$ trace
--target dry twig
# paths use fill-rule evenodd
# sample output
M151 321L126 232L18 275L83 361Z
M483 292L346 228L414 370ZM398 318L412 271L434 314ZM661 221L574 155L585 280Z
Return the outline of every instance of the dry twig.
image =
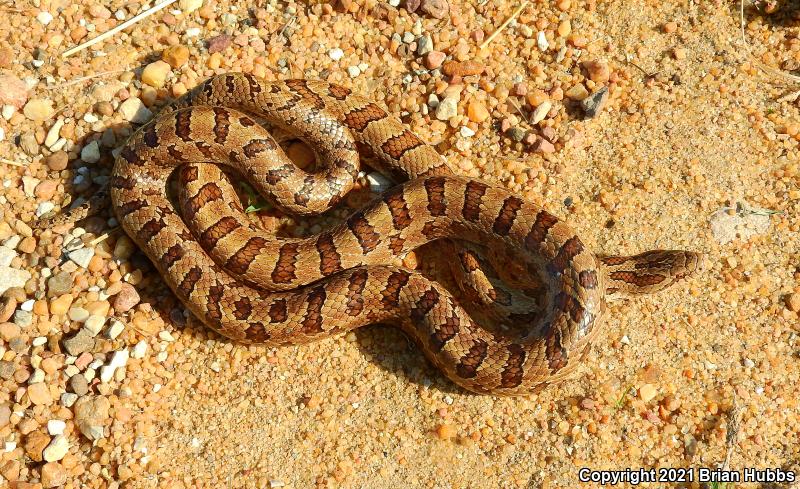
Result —
M62 58L66 58L72 55L104 40L112 36L118 32L151 15L176 2L178 0L167 0L150 8L100 35L80 45L66 51L62 54Z
M503 22L480 46L479 49L483 49L484 48L517 17L525 7L529 4L529 0L525 0L512 14L512 15Z

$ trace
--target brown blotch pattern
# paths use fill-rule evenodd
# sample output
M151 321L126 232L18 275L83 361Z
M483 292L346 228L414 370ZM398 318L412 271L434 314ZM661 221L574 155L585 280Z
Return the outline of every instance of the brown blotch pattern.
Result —
M364 216L362 212L356 212L347 219L347 226L356 238L360 246L364 253L370 252L376 248L380 242L380 238L379 233L375 232L374 228Z
M318 286L310 291L306 299L307 306L306 313L301 323L301 329L306 334L312 334L323 332L322 325L323 321L322 310L326 297L326 292L324 286Z
M215 137L215 142L219 144L223 144L226 142L230 128L230 115L229 111L221 107L213 107L214 117L214 126L213 130Z
M584 270L579 273L579 282L582 287L588 289L593 289L597 287L598 281L597 274L595 270Z
M462 216L469 221L476 222L479 218L482 199L485 194L488 187L486 184L476 181L471 181L466 185L465 192L465 196L464 205L462 209Z
M381 149L388 155L395 160L400 160L405 153L424 144L419 138L410 131L406 129L400 134L388 139L381 145Z
M181 281L177 286L178 291L185 297L189 298L194 290L195 285L199 281L202 276L202 271L199 267L195 266L188 271Z
M267 239L260 237L251 237L243 246L232 255L227 260L224 268L238 274L244 274L248 269L255 258L267 244Z
M252 305L250 300L246 297L242 297L234 302L233 314L236 319L241 320L246 320L250 315L252 311Z
M193 196L187 199L184 207L185 217L188 220L193 220L194 216L206 205L209 203L223 198L222 191L214 182L208 182L202 186L198 192Z
M401 271L394 271L388 278L386 286L381 292L383 304L391 308L395 308L399 306L399 297L403 287L408 283L410 276L409 272Z
M183 257L185 253L183 248L180 244L175 244L168 249L162 256L162 261L168 270L172 265Z
M525 239L525 245L528 250L533 251L538 251L540 245L545 239L550 228L551 228L559 221L556 217L544 210L543 210L538 213L534 224Z
M501 373L501 387L506 388L511 388L519 386L522 382L524 374L523 366L526 358L526 353L524 348L518 344L511 344L506 347L509 356Z
M419 322L438 304L440 296L438 292L434 289L427 289L417 301L415 305L410 312L410 319L414 322Z
M446 317L444 322L438 326L431 335L430 341L432 350L437 352L441 351L449 340L453 338L458 334L460 327L460 319L456 315ZM455 306L455 305L451 299L447 299L450 306L451 312Z
M274 283L289 283L296 279L296 263L298 255L298 244L294 243L286 243L279 249L279 256L271 276Z
M268 314L270 318L270 323L280 323L284 322L288 318L287 305L285 299L276 299L270 306Z
M393 227L399 231L407 227L411 224L411 219L408 207L403 194L402 188L398 186L384 194L383 199L384 203L387 205L392 217Z
M263 323L251 323L245 331L245 336L246 340L255 343L263 343L268 342L271 336L268 330Z
M609 278L616 280L636 285L640 287L656 285L662 282L666 279L666 275L648 274L640 274L628 271L617 271L609 274Z
M205 250L212 250L216 245L218 241L234 230L241 227L242 225L237 219L232 216L226 216L217 221L216 223L209 227L200 234L198 241Z
M424 186L427 193L428 203L427 207L432 216L443 216L446 214L447 208L444 190L445 179L441 177L434 177L424 180Z
M137 236L141 241L145 243L149 241L162 230L166 227L166 224L161 218L157 217L148 221L142 225L137 234Z
M192 110L183 110L175 113L175 134L181 139L186 142L193 142L191 127Z
M563 273L570 264L573 258L583 252L584 248L582 243L577 236L573 236L564 243L558 251L556 256L548 266L549 266L551 272L559 273Z
M510 230L516 218L517 213L522 206L523 201L515 196L511 196L505 199L496 219L493 224L493 231L500 236L506 236Z
M320 259L320 271L324 277L342 270L341 261L341 257L337 250L331 234L329 233L323 233L318 236L316 246Z
M362 294L368 279L368 274L367 270L362 268L354 271L348 279L348 286L346 295L347 299L346 308L345 312L351 316L358 316L364 308L364 300Z
M312 91L308 88L306 80L296 79L292 80L288 80L284 82L306 102L316 109L323 109L326 105L325 101L317 94Z
M332 83L329 87L328 93L334 98L341 101L347 98L351 94L351 90L341 86L333 84Z
M354 109L346 114L344 120L344 124L354 131L358 132L362 132L366 129L370 122L377 121L385 118L387 114L382 108L373 103L370 103L362 107Z
M459 377L466 378L472 378L476 376L478 368L486 357L488 350L488 344L483 339L476 339L470 349L461 358L456 368L456 372Z

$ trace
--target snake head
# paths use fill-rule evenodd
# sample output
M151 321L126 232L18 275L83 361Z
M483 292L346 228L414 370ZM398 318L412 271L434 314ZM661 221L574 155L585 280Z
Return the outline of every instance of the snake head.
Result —
M675 283L685 279L703 270L706 266L706 259L702 253L680 250L652 250L637 255L629 256L604 256L599 258L600 264L606 280L606 292L608 296L623 295L631 295L657 292Z

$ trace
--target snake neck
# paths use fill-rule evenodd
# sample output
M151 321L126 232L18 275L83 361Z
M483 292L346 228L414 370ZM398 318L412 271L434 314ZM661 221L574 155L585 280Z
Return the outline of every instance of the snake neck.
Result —
M702 268L703 259L701 254L682 250L652 250L639 254L630 256L602 255L597 256L598 266L604 278L603 282L605 286L606 298L611 300L643 294L655 293L683 280Z

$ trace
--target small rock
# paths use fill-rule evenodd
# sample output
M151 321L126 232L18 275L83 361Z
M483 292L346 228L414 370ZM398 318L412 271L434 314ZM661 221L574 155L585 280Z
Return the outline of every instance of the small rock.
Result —
M99 396L85 396L78 399L74 406L75 422L79 429L89 440L94 441L104 438L104 425L109 416L110 401L107 398Z
M31 156L35 156L39 154L40 149L34 133L30 132L26 132L20 136L20 146L25 153Z
M786 307L791 311L796 312L800 311L800 293L793 293L786 298Z
M85 352L89 351L94 348L95 341L89 333L83 329L81 329L72 337L63 342L65 350L72 356L77 356Z
M31 401L34 405L49 405L52 401L49 388L44 382L40 382L29 385L27 393Z
M524 138L526 134L525 129L516 126L508 129L508 135L513 141L517 142L521 142Z
M60 171L66 169L68 162L68 156L66 152L62 151L56 151L50 155L44 160L49 169L55 171Z
M232 36L224 34L220 34L222 35L215 36L207 40L207 49L210 54L223 51L231 45L232 41Z
M535 143L533 147L533 152L540 153L544 154L549 153L554 153L555 149L554 145L550 142L543 138L538 138Z
M449 6L446 0L422 0L420 3L419 8L421 11L437 19L442 19L448 14L449 10Z
M139 359L144 358L145 352L146 354L147 344L144 340L140 340L133 348L131 352L131 357L135 359Z
M431 52L433 48L433 43L431 38L429 35L425 34L418 39L417 51L417 55L422 56Z
M429 51L425 56L424 62L427 69L433 70L441 67L446 57L446 53L439 51Z
M61 128L63 127L64 121L63 119L58 119L51 127L48 132L44 141L44 145L49 148L55 144L59 137Z
M38 430L28 434L25 439L24 447L26 455L36 462L41 462L43 459L43 453L46 447L50 444L51 440L50 436Z
M601 110L608 98L608 87L603 87L595 93L581 101L581 106L588 118L594 118Z
M81 151L81 158L84 162L92 164L98 162L100 158L100 153L98 141L94 140L88 144L83 147Z
M54 112L53 104L51 100L38 98L29 100L25 105L23 109L23 114L30 119L38 122L43 121L51 117Z
M589 60L582 63L583 68L586 70L591 80L598 84L603 84L607 83L610 77L610 70L607 63L599 60Z
M545 52L549 49L549 43L544 32L540 31L537 36L537 47L538 47L540 51Z
M115 296L113 306L116 312L123 313L128 311L140 302L140 296L134 287L127 283L123 283L120 292Z
M435 117L439 120L444 121L448 120L457 115L457 111L458 99L455 97L446 97L437 105Z
M490 114L483 102L473 101L468 104L467 110L467 115L470 120L477 123L481 123L490 117Z
M19 109L24 106L28 98L28 94L29 90L26 84L22 80L15 76L8 74L2 74L0 77L0 105L11 107L13 109ZM4 108L4 117L8 120L11 116L5 117L7 109ZM10 112L13 116L13 111Z
M539 105L534 111L532 115L532 124L537 124L546 118L552 107L552 103L548 100L546 100Z
M89 387L88 382L85 376L79 373L70 377L68 383L70 388L73 392L79 396L82 396L88 393Z
M70 408L75 404L79 397L77 394L71 393L63 393L60 399L60 403L63 407Z
M130 97L120 104L119 111L124 119L125 120L137 124L144 124L152 118L153 114L138 97Z
M12 361L0 360L0 378L5 380L9 380L13 378L16 371L16 367Z
M443 63L442 70L447 76L462 76L460 77L482 74L485 69L485 65L477 61L470 60L462 62L452 61L453 60Z
M72 287L72 278L70 272L62 271L48 278L47 283L47 297L56 297L68 293Z
M448 424L442 424L437 427L436 432L437 435L440 439L445 440L452 438L456 436L457 432L456 428L452 425Z
M43 25L48 25L54 19L53 15L46 11L43 11L36 15L37 20Z
M643 384L639 389L639 396L644 402L648 402L654 398L657 394L657 390L655 386L651 384Z
M44 489L52 488L64 485L66 483L68 474L67 470L60 464L56 462L49 462L41 467L41 483Z
M93 248L84 247L70 252L68 255L69 259L78 265L83 268L88 268L90 261L94 257L95 251Z
M589 93L585 86L581 83L578 83L567 90L565 94L569 99L577 101L581 101L588 97Z
M173 68L178 68L184 65L188 61L189 55L189 50L186 46L180 45L175 45L164 50L162 54L162 60L169 64Z
M393 184L390 180L380 173L376 172L370 172L366 177L368 182L370 186L370 191L377 194L383 192L392 186Z
M110 328L107 332L107 336L111 339L115 339L123 332L124 328L124 324L120 321L116 320L112 320Z
M24 287L26 282L31 278L30 272L9 267L4 266L0 266L0 295L4 294L9 289L19 287L19 288Z
M144 69L141 76L142 82L156 88L160 88L164 86L167 78L171 72L171 65L164 61L161 60L148 64Z
M203 4L203 0L180 0L179 6L182 11L187 14L199 9Z
M66 427L66 424L63 420L53 419L47 422L48 433L53 436L64 434L63 433Z
M51 462L61 461L67 453L69 449L69 441L65 435L57 435L51 442L43 452L44 461Z
M328 55L333 61L339 61L344 55L344 53L342 49L338 48L333 48L329 50Z

